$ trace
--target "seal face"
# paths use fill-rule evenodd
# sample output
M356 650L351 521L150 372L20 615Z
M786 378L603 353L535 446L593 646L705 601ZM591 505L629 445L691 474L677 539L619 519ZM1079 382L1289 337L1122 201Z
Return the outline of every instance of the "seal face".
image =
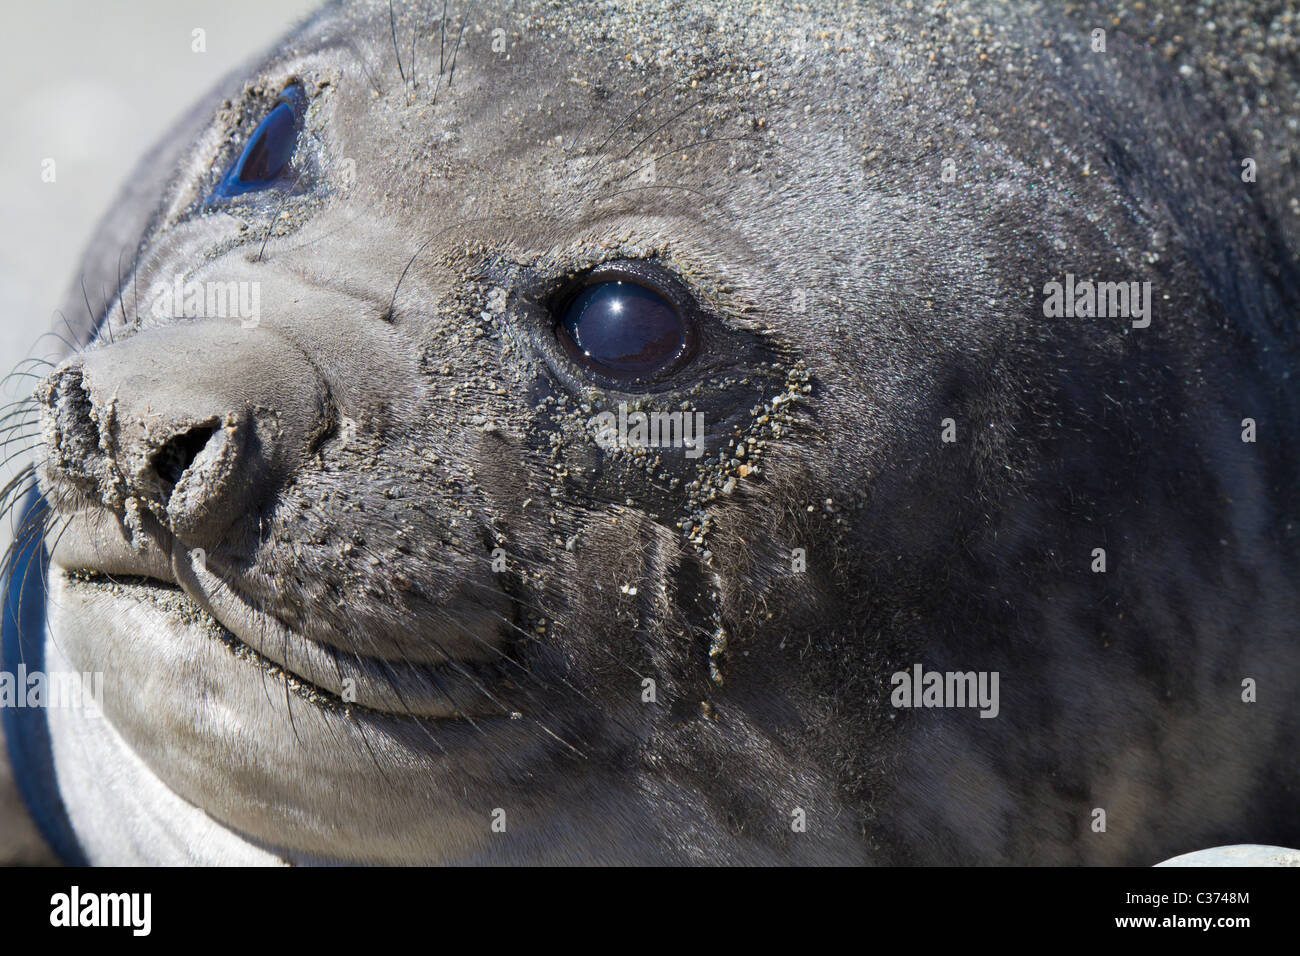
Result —
M1235 134L1155 56L1117 33L1102 60L1078 25L1044 12L943 5L952 35L936 40L927 12L775 6L773 21L753 23L739 4L566 7L538 2L466 5L332 5L194 115L154 156L87 256L88 287L115 290L87 317L86 342L40 382L35 472L45 504L20 540L42 537L49 554L47 666L103 675L102 722L72 709L48 714L52 759L76 844L90 861L357 862L1150 862L1219 843L1295 844L1296 714L1284 701L1297 679L1294 397L1287 385L1297 310L1293 233L1236 175ZM1017 42L991 49L952 18L980 14ZM1243 442L1246 418L1269 438Z

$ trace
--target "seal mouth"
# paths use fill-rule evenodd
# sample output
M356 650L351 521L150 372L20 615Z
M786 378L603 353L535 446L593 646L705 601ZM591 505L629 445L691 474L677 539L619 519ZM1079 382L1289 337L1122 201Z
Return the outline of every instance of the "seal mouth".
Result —
M55 567L50 572L62 575L68 587L120 606L149 605L222 643L233 656L255 667L300 698L316 706L352 716L367 713L389 717L477 722L490 719L519 719L523 716L501 701L489 688L508 690L513 684L494 662L454 661L432 664L393 661L356 652L328 648L292 633L278 621L278 634L266 629L257 637L245 636L225 624L208 606L175 581L142 574L113 574L95 567Z

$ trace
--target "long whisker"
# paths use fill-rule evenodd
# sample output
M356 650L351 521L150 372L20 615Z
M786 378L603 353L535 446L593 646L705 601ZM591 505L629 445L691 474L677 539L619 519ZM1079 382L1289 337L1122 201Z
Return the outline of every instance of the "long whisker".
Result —
M394 51L397 58L397 66L402 79L404 88L408 82L401 62L396 35L395 16L393 9L392 0L389 0L390 29Z

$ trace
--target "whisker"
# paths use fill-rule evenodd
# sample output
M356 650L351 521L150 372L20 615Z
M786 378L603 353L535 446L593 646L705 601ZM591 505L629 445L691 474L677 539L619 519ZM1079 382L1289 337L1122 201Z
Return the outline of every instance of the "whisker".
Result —
M464 30L469 17L469 8L467 7L466 13L462 20L457 36L456 44L453 49L453 53L448 76L448 88L450 88L454 79L457 56ZM473 7L472 0L468 6Z
M404 88L408 82L403 69L400 58L400 51L397 43L395 21L392 0L389 0L388 4L390 17L390 29L394 51L397 58L397 64L402 80Z
M298 172L292 181L284 192L280 200L264 234L255 262L261 262L266 245L271 235L285 204L291 195L299 180L302 172Z

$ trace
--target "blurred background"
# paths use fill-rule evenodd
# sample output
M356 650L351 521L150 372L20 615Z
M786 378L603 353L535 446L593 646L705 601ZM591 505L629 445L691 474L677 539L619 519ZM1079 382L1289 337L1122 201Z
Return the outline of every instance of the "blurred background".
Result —
M0 363L1 375L29 355L51 355L51 341L37 345L75 278L84 245L133 165L184 111L218 79L271 44L296 21L319 4L314 0L44 0L35 4L6 4L0 42ZM49 862L13 788L0 737L0 857L6 862ZM29 392L35 380L26 375L8 380L0 390L0 402L9 402ZM0 521L0 554L8 546L12 522ZM205 53L192 50L194 29L205 30ZM43 161L55 160L55 181L42 181ZM10 477L20 461L0 467L0 479Z

